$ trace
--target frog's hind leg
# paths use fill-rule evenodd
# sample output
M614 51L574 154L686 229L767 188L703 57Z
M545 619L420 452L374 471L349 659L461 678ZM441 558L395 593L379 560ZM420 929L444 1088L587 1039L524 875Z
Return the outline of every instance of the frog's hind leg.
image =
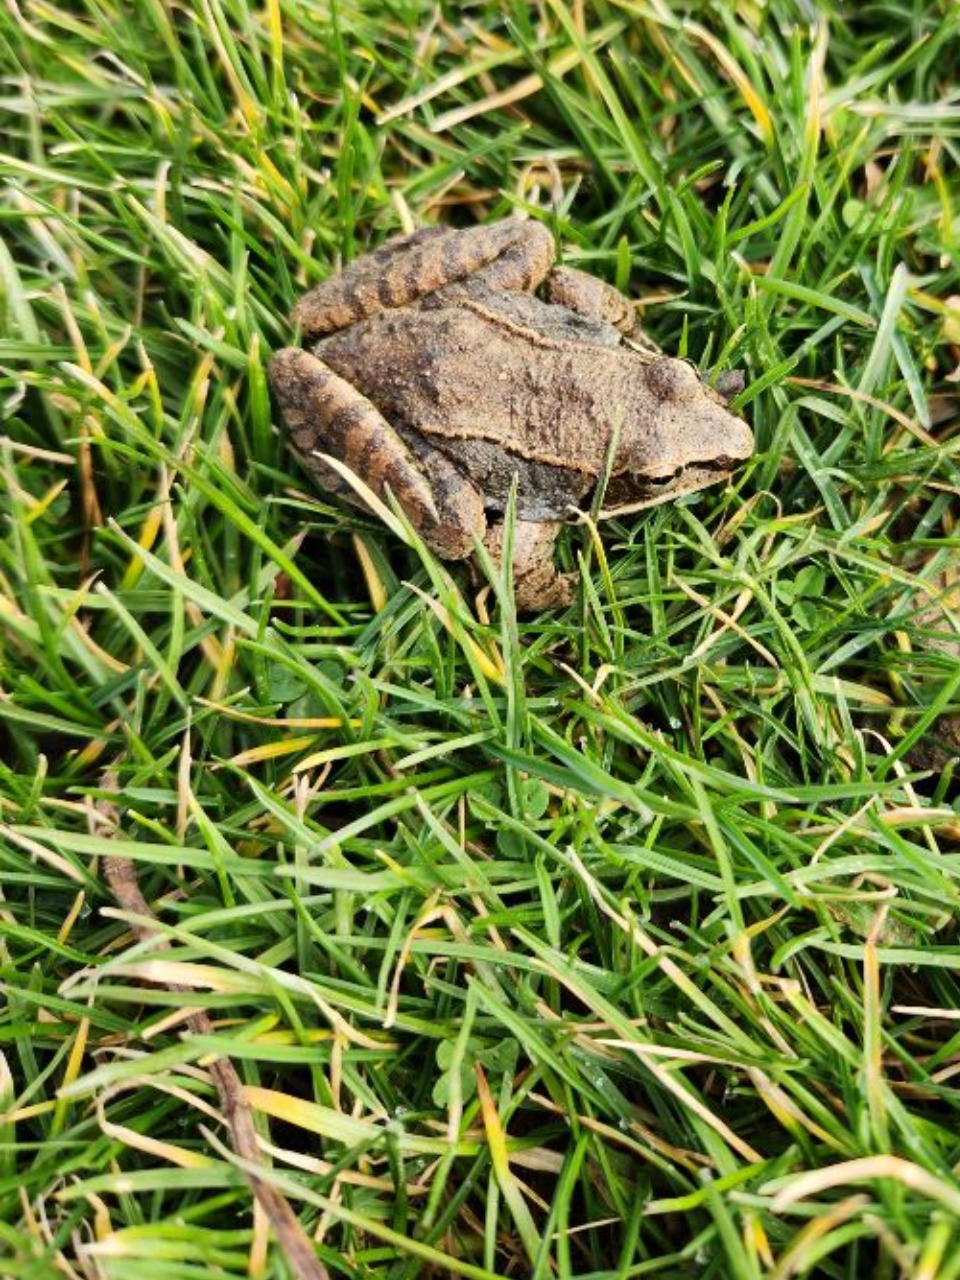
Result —
M347 466L381 499L389 489L426 543L445 558L460 558L472 552L474 537L482 536L486 522L479 494L459 475L446 474L451 465L428 449L423 459L416 457L400 435L367 398L310 352L290 347L275 354L269 368L270 381L297 456L317 485L362 506L362 501L344 478L323 459L328 454Z
M551 269L555 255L555 243L552 233L541 223L510 218L488 227L478 227L462 233L461 249L466 257L474 252L474 243L465 237L475 237L486 242L489 256L486 264L478 263L468 271L460 272L455 278L485 290L516 292L532 292L544 281ZM450 244L449 252L452 257L457 246Z
M419 263L436 252L437 242L454 234L448 228L432 226L388 239L379 249L363 255L304 294L291 311L291 321L310 336L319 336L341 330L375 313L404 304L410 299L389 300L411 290L409 285L404 290L403 279L407 274L407 265Z
M278 352L269 363L269 378L295 451L307 471L326 490L344 493L346 482L322 460L321 454L332 455L356 473L378 497L383 497L388 486L411 518L424 519L436 515L428 482L400 437L370 401L309 351L287 347Z
M373 315L413 304L451 285L476 281L495 289L530 290L542 281L553 262L554 248L552 234L540 224L512 219L488 226L480 226L458 231L444 228L426 228L410 236L393 239L376 252L361 257L305 294L292 311L291 320L312 337L332 333Z

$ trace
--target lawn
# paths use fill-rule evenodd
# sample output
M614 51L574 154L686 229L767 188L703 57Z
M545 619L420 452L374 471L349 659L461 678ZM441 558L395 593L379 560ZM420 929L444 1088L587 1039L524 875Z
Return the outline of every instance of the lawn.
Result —
M183 1280L207 1278L662 1280L953 1280L960 1275L960 794L951 759L960 748L960 392L960 7L946 0L877 3L494 0L7 0L0 26L0 1276L36 1280ZM566 261L639 297L649 337L713 377L739 368L758 452L726 485L619 520L572 522L560 535L560 565L582 577L570 608L518 615L503 577L479 584L431 555L395 512L383 520L314 490L284 443L265 377L269 354L293 338L286 316L299 292L399 230L492 221L518 210L548 225Z

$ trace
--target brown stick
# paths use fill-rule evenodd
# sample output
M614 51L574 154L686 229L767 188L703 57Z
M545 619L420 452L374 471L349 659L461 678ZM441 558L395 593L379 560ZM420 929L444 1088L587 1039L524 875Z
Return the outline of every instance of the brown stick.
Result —
M329 1272L317 1256L309 1238L286 1198L266 1179L248 1170L246 1174L256 1198L272 1227L279 1245L298 1280L330 1280ZM245 1097L242 1082L231 1060L221 1056L210 1065L233 1152L248 1165L261 1165L252 1111ZM103 862L104 874L116 901L123 911L151 920L156 918L140 889L134 863L126 857L106 856ZM119 811L113 800L99 799L94 806L98 817L110 834L119 830ZM214 1035L213 1024L205 1011L197 1010L186 1017L187 1027L196 1035ZM152 940L165 948L170 944L149 925L132 923L131 928L139 941ZM118 777L109 770L102 778L102 790L119 794ZM187 990L177 984L168 984L171 991Z

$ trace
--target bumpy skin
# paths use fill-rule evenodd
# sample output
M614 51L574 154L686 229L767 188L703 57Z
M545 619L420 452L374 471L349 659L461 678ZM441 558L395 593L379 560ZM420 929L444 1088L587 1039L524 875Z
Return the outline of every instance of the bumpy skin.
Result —
M466 558L479 538L500 558L502 527L487 517L503 510L516 483L518 523L514 535L514 582L519 608L554 607L570 599L570 581L552 567L552 546L561 523L608 472L605 515L662 500L723 479L733 463L753 451L750 431L686 363L638 348L635 310L613 287L570 268L552 269L554 246L549 232L537 223L509 221L459 232L433 228L391 241L312 290L297 304L292 318L316 344L312 351L288 348L275 355L269 375L295 450L320 486L356 501L353 492L322 455L342 461L380 497L390 489L430 547L446 559ZM532 296L541 284L549 302Z

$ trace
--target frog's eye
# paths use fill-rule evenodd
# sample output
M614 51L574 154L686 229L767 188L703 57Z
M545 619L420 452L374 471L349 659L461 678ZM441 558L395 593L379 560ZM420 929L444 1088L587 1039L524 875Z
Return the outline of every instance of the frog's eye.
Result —
M678 466L672 473L660 476L649 476L645 478L645 483L651 490L666 489L676 483L683 473L683 467Z
M692 365L684 360L669 358L664 358L654 362L646 369L646 381L651 390L659 399L679 401L693 398L701 392L701 385L698 373Z

